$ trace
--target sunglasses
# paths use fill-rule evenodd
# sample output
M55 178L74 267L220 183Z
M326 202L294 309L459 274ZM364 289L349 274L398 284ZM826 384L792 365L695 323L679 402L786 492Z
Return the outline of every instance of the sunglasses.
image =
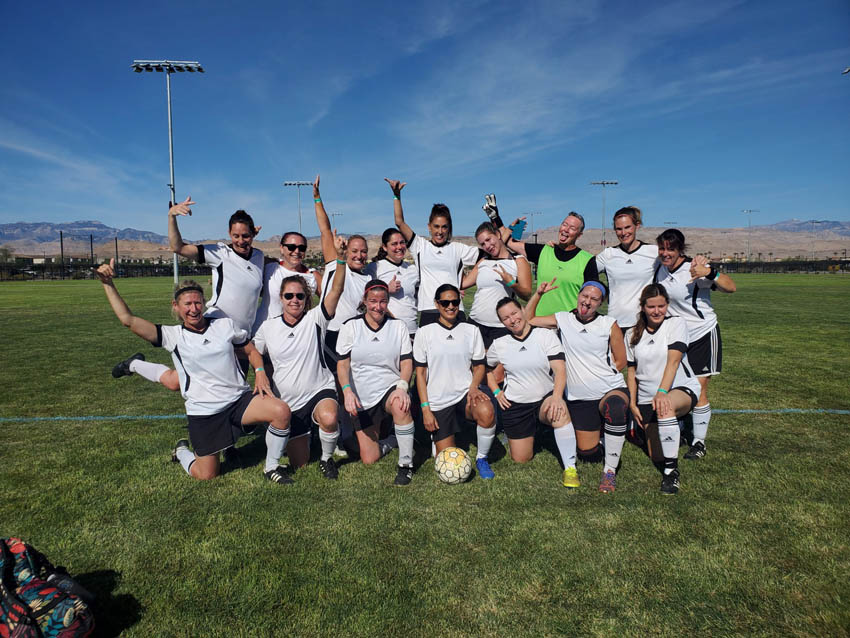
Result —
M294 244L288 243L282 245L292 252L299 250L302 252L306 252L307 248L307 244Z
M444 308L453 307L457 307L461 304L459 299L449 299L447 300L443 299L437 301L440 306Z
M285 300L289 300L293 299L293 297L299 300L304 300L307 296L301 292L297 293L287 292L282 295Z

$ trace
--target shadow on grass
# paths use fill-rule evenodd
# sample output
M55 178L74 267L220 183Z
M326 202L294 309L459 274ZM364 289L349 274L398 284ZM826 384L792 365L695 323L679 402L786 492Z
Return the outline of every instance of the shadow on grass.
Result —
M121 574L113 570L99 570L78 575L73 577L79 584L96 596L96 600L92 607L94 614L96 626L94 636L108 638L119 636L125 631L134 625L141 619L143 608L137 599L129 594L112 595L120 580Z

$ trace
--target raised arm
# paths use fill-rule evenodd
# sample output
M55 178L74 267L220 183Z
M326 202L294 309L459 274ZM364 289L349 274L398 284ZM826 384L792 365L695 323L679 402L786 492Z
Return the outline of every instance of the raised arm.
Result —
M182 202L174 205L169 209L168 218L168 231L169 243L171 251L189 259L197 260L198 254L198 246L185 243L179 230L177 222L177 216L191 216L192 212L190 206L196 203L188 197Z
M313 195L315 207L315 213L319 230L320 230L322 250L325 263L332 261L336 258L335 239L334 232L331 227L330 221L323 204L319 189L320 177L318 174L313 184Z
M509 226L504 226L499 229L501 238L510 249L522 255L527 258L526 250L525 246L526 242L512 239L511 230ZM514 226L522 220L525 220L525 215L514 220L510 226Z
M331 317L335 315L338 302L344 290L346 275L346 263L344 258L346 243L345 239L337 236L335 231L332 231L332 239L335 246L334 257L337 261L334 277L331 287L324 299L321 303L323 303L326 315Z
M549 282L542 282L534 293L530 298L524 310L524 314L526 319L531 325L540 327L553 328L557 328L557 322L554 315L542 316L535 316L535 311L541 296L547 292L559 288L553 283L557 280L554 278Z
M111 259L109 264L102 264L95 272L102 284L108 300L115 314L123 325L142 338L152 343L157 343L158 339L156 324L134 315L118 292L113 281L114 273L114 259Z
M708 264L699 264L693 261L690 270L691 276L695 278L703 277L712 282L720 292L731 293L736 292L736 285L730 276L716 270Z
M624 340L624 336L622 330L615 321L612 326L609 341L610 347L613 357L613 362L617 370L620 371L626 366L627 362Z
M409 244L415 234L412 228L405 222L401 200L401 192L406 183L399 180L391 180L385 177L385 180L389 185L393 193L394 222L397 227Z

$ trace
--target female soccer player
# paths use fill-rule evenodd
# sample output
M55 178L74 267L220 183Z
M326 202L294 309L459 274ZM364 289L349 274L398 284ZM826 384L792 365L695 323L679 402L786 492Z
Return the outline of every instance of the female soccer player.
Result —
M172 309L182 325L161 326L134 315L114 286L114 260L97 268L96 273L102 284L111 307L120 321L134 333L158 347L163 347L170 352L179 377L181 394L185 402L189 434L194 453L189 448L189 441L179 440L172 455L191 477L206 480L219 475L219 452L234 445L247 426L269 422L269 429L284 430L289 428L290 409L260 384L253 394L237 361L235 348L244 352L256 368L258 375L262 375L262 359L249 340L248 330L238 326L228 317L208 317L203 313L204 299L203 289L194 281L184 281L174 293Z
M392 418L399 448L399 464L395 481L395 485L407 485L412 481L413 469L414 425L410 412L409 384L413 369L411 344L408 330L404 323L388 315L389 292L387 283L377 279L367 283L363 300L365 313L345 322L341 327L337 344L339 381L342 388L345 409L352 417L363 464L373 464L381 458L379 439L381 426L387 417Z
M168 214L168 231L171 250L181 256L212 267L213 296L207 303L206 316L212 318L226 317L231 319L238 328L251 334L259 297L263 282L264 258L262 251L253 247L253 242L260 229L254 226L252 218L243 210L236 211L229 220L229 236L232 243L219 242L215 244L186 244L183 240L177 224L177 216L192 215L191 206L196 203L189 198L171 207ZM158 382L175 392L181 388L178 373L164 365L145 361L140 352L115 365L111 374L116 378L135 373L152 382ZM243 359L241 365L247 372L247 361Z
M397 319L401 320L407 328L412 340L417 328L417 290L419 283L419 274L417 268L404 260L407 249L407 243L400 231L395 228L388 228L382 233L381 245L369 268L375 278L387 282L389 294L389 300L388 311Z
M665 494L677 494L679 487L678 452L680 432L677 418L690 414L697 402L700 386L688 361L688 329L685 320L677 316L667 316L670 297L662 284L651 284L644 288L640 297L640 312L636 325L627 331L625 337L628 366L627 386L629 391L631 412L637 424L647 431L651 454L655 457L661 452L664 465L661 492ZM651 449L655 440L660 440L660 450ZM657 426L657 438L652 432Z
M719 272L708 264L698 263L685 255L685 236L677 229L667 229L657 237L660 264L655 273L654 282L662 284L669 293L671 311L685 319L688 329L688 359L699 380L700 387L699 400L693 412L693 441L684 458L695 461L706 455L705 440L711 416L711 408L707 394L710 377L721 373L722 355L722 344L717 317L710 300L711 290L732 293L736 291L736 285L728 275Z
M543 282L525 308L532 325L558 329L566 357L567 379L567 404L576 433L579 457L588 462L601 461L600 434L604 430L605 449L603 475L599 490L608 494L616 490L616 471L622 451L629 415L629 395L620 370L626 366L626 360L623 334L614 318L596 313L605 298L605 288L600 282L585 282L579 293L575 310L547 316L533 316L540 297L552 289L554 282Z
M485 376L485 353L481 334L477 327L459 320L460 292L453 284L443 284L436 289L433 301L440 317L436 322L420 326L415 338L413 347L414 363L417 368L416 385L422 409L422 416L425 429L432 434L437 453L455 445L455 434L459 432L463 421L474 420L477 425L477 452L476 467L482 479L492 479L495 475L487 459L495 434L495 414L491 400L478 388Z
M452 223L451 214L448 207L443 203L434 204L431 211L428 224L430 239L426 239L416 234L405 221L400 196L406 183L385 178L394 195L394 221L404 237L417 265L420 275L420 287L418 297L418 308L420 312L420 327L438 321L440 315L431 304L436 289L443 284L450 284L457 288L461 286L463 266L473 266L479 257L479 250L475 247L452 241ZM462 321L466 317L461 310L458 316Z
M487 350L494 339L509 334L508 330L499 319L496 306L503 298L517 295L526 300L530 297L532 289L532 279L530 266L524 257L509 250L503 241L494 225L490 222L484 222L477 228L475 236L483 255L472 270L463 276L463 289L477 285L470 312L470 321L480 329Z
M551 426L564 468L562 482L565 487L573 488L580 486L575 465L576 455L576 438L564 398L567 375L564 360L564 351L554 331L535 328L527 321L519 304L515 299L505 297L497 303L497 314L509 334L495 339L487 353L487 366L492 369L500 362L504 367L506 378L503 391L492 372L488 372L488 384L502 410L502 421L505 433L510 441L510 456L516 463L530 462L534 455L534 439L538 421Z
M290 482L289 469L277 464L285 448L295 468L306 465L309 455L309 436L313 422L318 425L322 451L319 466L324 476L329 479L336 479L339 473L333 457L339 435L338 426L338 405L334 379L325 361L322 340L323 332L333 318L347 282L344 239L334 236L337 255L333 276L328 280L330 286L316 308L311 308L312 296L308 284L300 274L283 279L280 290L282 315L266 319L254 336L254 345L261 355L268 354L274 367L273 378L277 390L291 411L291 426L283 429L268 427L266 471L276 468L277 480ZM257 386L269 390L269 382L265 370L257 370Z

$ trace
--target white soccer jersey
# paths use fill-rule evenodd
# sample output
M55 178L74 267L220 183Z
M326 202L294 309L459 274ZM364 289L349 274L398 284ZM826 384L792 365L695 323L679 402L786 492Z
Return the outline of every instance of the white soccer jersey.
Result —
M363 274L346 267L345 275L346 277L344 290L338 302L335 315L327 326L327 330L338 332L343 322L359 314L358 308L363 299L366 284L373 279L373 273L367 269ZM337 264L336 260L326 264L323 276L323 282L321 300L325 299L332 286Z
M479 261L476 282L477 287L470 311L470 319L482 325L490 327L503 327L496 312L496 305L504 297L516 297L500 275L496 267L501 267L511 275L516 280L518 271L517 259L526 259L520 255L514 255L504 259L495 259L487 257Z
M234 346L245 345L249 339L247 330L238 328L230 318L209 318L205 331L197 332L180 325L164 326L157 325L157 342L153 344L170 352L179 378L181 394L184 400L187 415L202 416L216 414L238 399L249 387L235 355Z
M388 308L395 318L403 321L410 335L415 333L418 327L417 322L417 290L419 286L419 273L416 266L404 261L398 265L385 258L371 263L368 268L374 275L374 279L379 279L388 284L395 276L401 283L401 288L396 292L389 295Z
M386 391L400 379L400 366L402 359L413 359L409 333L403 321L387 317L377 330L373 330L367 323L364 314L345 321L340 330L336 348L340 359L350 358L350 383L364 410L377 405Z
M630 327L636 324L640 306L639 300L642 290L653 281L653 277L657 263L658 251L657 246L639 242L639 246L628 253L620 245L606 248L595 257L599 273L606 272L609 290L608 307L608 315L614 318L621 327Z
M237 326L246 331L251 331L256 314L258 301L263 282L264 258L262 251L254 247L248 258L240 256L227 244L220 242L216 244L198 245L198 263L203 263L212 267L212 298L208 301L205 316L214 318L225 317L232 319Z
M504 390L506 398L511 402L524 403L531 403L542 400L554 388L554 379L549 365L552 360L564 360L565 354L554 331L544 328L533 327L523 340L511 334L494 339L487 353L487 365L494 368L499 362L504 365L506 378Z
M268 319L259 328L253 339L254 345L261 354L269 354L274 368L273 379L281 398L294 412L302 407L317 393L323 389L335 389L335 381L325 362L323 351L323 334L331 318L325 314L324 305L320 304L306 313L293 325L288 324L282 315Z
M473 266L477 260L479 252L478 247L468 246L458 242L447 242L440 246L436 246L429 240L415 234L410 244L409 249L415 260L419 272L420 284L418 299L418 310L434 310L434 295L436 290L440 285L448 283L460 288L462 277L463 265Z
M714 281L702 277L692 281L690 273L691 258L686 258L678 267L671 272L663 265L658 266L655 273L654 281L663 285L670 298L669 313L683 317L687 321L689 342L694 342L712 330L717 323L717 317L710 300L711 290L715 288Z
M266 264L263 277L264 281L260 305L253 326L254 333L266 319L281 315L283 310L280 298L280 288L283 280L291 276L300 275L306 282L311 294L316 294L317 284L312 269L305 273L290 270L281 264L273 262Z
M683 353L681 361L677 369L672 388L683 386L688 387L699 397L701 391L699 382L690 367L687 359L688 331L685 320L676 316L667 316L654 333L646 329L635 347L630 346L633 327L626 331L625 341L628 365L635 368L638 385L638 404L651 403L659 388L667 363L668 350L675 349Z
M472 378L471 365L485 363L485 351L480 330L474 325L464 322L458 322L450 329L438 321L419 328L414 339L413 352L414 362L417 367L427 366L427 385L428 401L433 412L456 404L468 393Z
M576 310L569 312L557 312L555 316L562 344L566 354L567 378L567 400L599 400L610 390L625 387L624 377L615 367L610 346L611 329L615 321L612 317L597 314L593 320L585 323L579 320Z

